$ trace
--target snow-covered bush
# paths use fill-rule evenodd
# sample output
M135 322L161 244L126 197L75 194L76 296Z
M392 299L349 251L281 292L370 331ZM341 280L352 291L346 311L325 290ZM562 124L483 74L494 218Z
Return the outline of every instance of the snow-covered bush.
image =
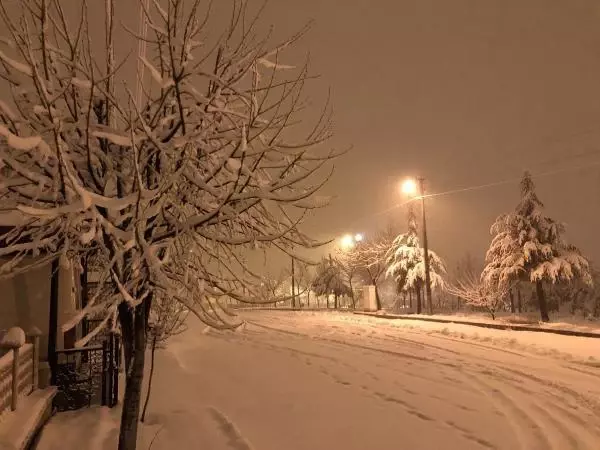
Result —
M507 297L512 286L501 285L500 290L498 284L491 284L481 280L476 277L467 277L467 278L459 280L454 284L446 284L446 291L464 300L466 304L477 310L482 310L490 314L491 318L495 320L497 312L505 308Z

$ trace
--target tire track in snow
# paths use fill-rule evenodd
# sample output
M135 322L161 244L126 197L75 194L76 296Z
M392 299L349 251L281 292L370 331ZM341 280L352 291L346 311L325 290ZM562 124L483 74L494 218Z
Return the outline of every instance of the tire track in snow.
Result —
M227 445L233 450L252 450L251 445L245 440L236 427L234 423L229 420L221 411L213 407L208 407L208 412L218 425L221 432L226 436L228 440Z
M546 389L544 391L528 389L527 382L532 382L530 377L520 380L503 373L504 369L498 368L496 372L485 370L480 373L490 376L499 382L508 385L513 389L526 394L525 400L552 424L552 428L559 429L571 447L575 449L580 448L580 442L584 442L587 447L581 447L595 449L600 438L600 427L583 419L580 415L584 414L594 421L594 413L588 409L581 410L582 406L577 403L578 395L573 398L577 407L578 415L563 406L568 398L552 391L552 386L545 383L537 386ZM565 422L569 422L569 427L566 427ZM578 430L575 434L573 430Z
M518 380L504 378L489 370L475 372L465 371L465 375L470 377L484 389L498 399L504 408L508 408L508 415L504 409L505 417L519 417L521 424L512 423L519 436L523 446L529 433L522 431L523 423L528 424L527 430L533 430L536 442L526 444L525 449L536 448L547 450L581 450L585 449L596 450L600 439L597 433L590 433L589 426L585 421L571 413L565 414L566 410L541 391L529 390L518 384ZM515 399L514 391L527 394L518 400ZM542 400L538 399L542 394ZM597 430L596 426L592 427Z
M584 405L598 417L600 417L600 403L594 401L588 397L558 382L547 380L528 374L517 369L506 369L496 360L483 357L478 357L478 359L489 362L494 367L498 370L510 370L538 382L538 386L548 389L543 394L550 395L555 399L561 397L549 390L558 390L563 396L567 395L576 401L576 403ZM436 339L452 341L461 343L470 347L475 347L493 350L517 356L521 359L529 356L521 353L514 352L494 346L490 346L436 335ZM552 360L558 362L560 367L581 373L594 378L600 377L600 374L591 373L575 366L576 363L569 363L565 364L560 360L546 356L542 357L538 357L536 359L542 361ZM419 342L422 347L428 347L440 351L456 355L456 351L425 343ZM391 337L393 338L384 340L396 340L411 343L411 339ZM562 409L561 412L566 410Z
M432 363L453 373L444 377L457 380L463 377L472 382L506 419L514 430L520 446L524 450L541 449L545 450L588 449L597 450L600 439L598 424L588 423L563 407L565 403L576 403L580 414L587 411L591 420L596 422L600 414L600 405L588 396L581 393L562 382L544 378L524 372L533 368L528 364L532 359L536 361L534 370L545 371L566 381L570 379L568 372L576 373L580 372L588 378L582 385L590 385L589 381L597 378L597 374L575 367L575 363L567 363L547 355L529 355L483 344L424 333L413 332L422 337L458 343L467 348L488 350L505 353L517 358L510 360L493 359L476 353L465 353L420 341L416 342L410 338L368 333L356 333L351 330L330 330L327 337L309 335L310 329L306 333L294 332L263 325L263 328L293 334L314 341L324 341L391 355L406 357L409 353L371 347L354 341L361 338L366 338L375 345L396 345L400 342L420 352L431 350L427 358L412 354L406 361L412 360L416 365ZM402 373L397 366L391 367L381 364L382 368ZM523 404L513 396L517 393L525 398ZM278 321L277 325L289 326L291 324ZM544 431L548 432L552 439L544 437ZM340 343L340 338L347 340ZM516 368L506 366L513 364Z
M268 330L303 338L311 341L316 344L323 343L332 343L346 348L366 350L365 356L373 356L373 353L382 353L391 356L402 358L411 359L422 362L446 366L457 367L454 363L429 358L402 352L347 342L336 339L316 337L303 333L289 331L259 324L256 325ZM397 368L393 369L405 376L423 381L423 380L435 383L439 383L439 379L433 378L421 373L417 373L405 370L398 370ZM285 345L274 344L272 341L268 343L260 341L262 345L267 347L274 346L280 349L285 349L291 352L296 351L303 352ZM468 387L448 377L447 381L454 384L456 388L467 391ZM367 371L366 375L378 381L377 376ZM333 360L333 358L321 355L322 358ZM350 365L340 362L340 364L350 367Z
M360 384L360 389L370 396L378 399L382 401L394 404L402 409L404 413L429 423L439 428L449 428L463 438L474 443L486 449L496 449L496 447L484 438L480 437L463 427L441 421L427 414L414 404L406 400L382 391L374 390L364 384ZM346 380L331 372L332 371L322 364L318 366L320 373L329 377L336 383L346 386L353 386L356 384ZM465 411L474 412L478 412L473 409L434 395L425 395L427 397L435 399L443 404ZM412 396L419 397L423 395L406 388L401 384L393 380L394 390L399 390ZM333 364L334 368L340 366L344 367L348 365L337 359L327 358L321 361ZM400 370L396 366L392 368L381 364L374 364L378 367L393 371L405 376L407 372ZM376 381L380 381L377 376L368 371L361 374L369 376ZM423 374L410 373L409 375L421 380L425 378ZM323 355L303 351L300 352L312 356L322 357ZM301 333L295 333L305 339L311 336ZM439 383L439 379L429 379L434 382ZM455 382L457 380L446 377L451 381ZM321 343L313 342L316 344L321 345ZM279 343L275 346L280 347ZM312 338L311 340L320 340ZM356 347L352 344L352 348ZM287 346L280 346L287 348Z
M547 450L552 449L546 441L542 441L540 445L548 445L545 447L539 447L540 442L533 441L534 446L531 445L530 429L522 426L522 422L515 420L515 413L519 414L520 410L514 408L514 403L504 401L495 394L501 392L496 390L480 380L480 378L474 375L463 373L463 375L471 379L473 384L495 407L501 414L510 426L513 431L518 444L521 450ZM528 420L527 416L524 416L525 421Z

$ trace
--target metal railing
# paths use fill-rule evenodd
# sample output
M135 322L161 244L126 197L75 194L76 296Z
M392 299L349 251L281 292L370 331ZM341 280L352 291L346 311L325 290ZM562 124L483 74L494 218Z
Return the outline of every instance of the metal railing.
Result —
M119 340L118 335L111 334L99 345L94 345L78 348L57 351L56 382L58 390L53 402L54 408L60 411L73 410L97 404L112 407L116 405L118 396Z

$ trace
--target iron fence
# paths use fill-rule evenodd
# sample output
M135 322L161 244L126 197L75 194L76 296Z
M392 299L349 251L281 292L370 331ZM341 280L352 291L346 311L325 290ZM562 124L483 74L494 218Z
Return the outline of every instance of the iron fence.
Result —
M120 343L117 335L111 332L101 345L92 345L84 347L57 351L56 384L59 389L54 399L54 408L59 411L73 410L97 404L112 407L116 405L118 398L118 383L119 353Z

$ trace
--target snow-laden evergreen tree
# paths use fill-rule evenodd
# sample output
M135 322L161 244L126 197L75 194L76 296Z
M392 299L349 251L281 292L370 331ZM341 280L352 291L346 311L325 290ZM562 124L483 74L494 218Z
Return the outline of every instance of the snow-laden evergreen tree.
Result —
M501 288L517 281L526 281L532 283L535 288L542 321L550 321L544 286L545 282L556 283L569 282L577 277L587 283L591 283L589 263L577 248L566 243L563 237L566 226L543 214L543 204L536 195L534 183L529 172L525 172L521 184L521 199L514 212L498 216L490 231L494 236L486 256L487 264L482 274L482 280L489 285Z
M425 284L425 272L424 251L420 244L415 211L412 202L408 207L408 231L397 236L393 241L387 252L387 265L386 276L391 277L398 283L398 289L402 291L412 291L416 293L417 313L421 313L422 306L421 297L422 289ZM434 251L429 250L430 271L431 289L443 288L444 282L442 275L446 273L445 263Z

